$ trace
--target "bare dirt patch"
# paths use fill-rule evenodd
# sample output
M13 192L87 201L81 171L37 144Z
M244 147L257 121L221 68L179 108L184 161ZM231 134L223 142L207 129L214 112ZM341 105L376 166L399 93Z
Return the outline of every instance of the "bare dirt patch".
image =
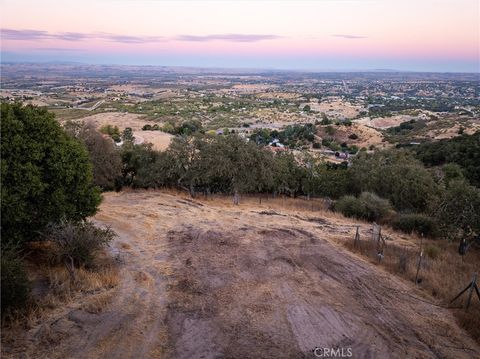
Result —
M169 145L173 136L167 133L160 131L143 131L142 128L145 124L152 124L153 122L146 119L144 115L133 114L129 113L111 112L107 112L81 118L80 120L94 125L98 129L105 125L117 126L122 131L127 127L133 128L134 136L139 139L138 143L152 143L154 150L165 150Z
M360 123L367 126L374 128L381 129L386 129L392 127L399 126L403 122L417 119L417 117L408 115L396 115L389 117L382 117L374 118L366 117L355 121L356 123Z
M316 111L325 113L328 117L332 119L347 118L351 119L356 117L364 109L362 106L356 105L346 101L340 99L332 98L323 101L314 103L315 102L308 103L312 109Z
M451 313L431 299L425 300L411 283L395 277L377 266L346 250L334 240L352 236L355 222L321 211L313 212L282 200L243 200L239 206L232 206L230 198L209 200L189 198L172 192L134 191L106 194L100 212L95 218L98 223L110 225L120 236L112 245L111 252L121 263L121 280L109 304L99 312L86 308L67 308L59 315L44 323L52 340L39 340L33 332L26 333L25 353L39 357L180 358L295 358L312 356L312 349L317 346L352 348L354 357L385 358L421 357L426 358L471 358L480 356L480 347L458 327ZM314 201L311 208L318 208Z
M151 143L154 149L159 151L163 151L167 149L171 141L174 136L170 134L160 131L134 131L134 137L140 137L143 139L143 143Z
M127 126L131 128L138 131L146 124L152 124L152 122L144 118L144 115L133 114L129 113L113 112L106 112L88 116L81 119L87 123L92 123L97 129L103 126L109 124L113 126L118 126L120 130L124 130Z
M388 143L384 142L384 135L378 130L357 122L353 122L351 126L332 126L335 130L334 135L329 135L326 131L326 126L319 127L319 128L316 134L322 138L333 138L338 143L342 143L344 142L350 145L355 145L359 148L365 147L367 149L371 146L380 147L384 147L388 146ZM354 134L358 137L352 140L349 136Z

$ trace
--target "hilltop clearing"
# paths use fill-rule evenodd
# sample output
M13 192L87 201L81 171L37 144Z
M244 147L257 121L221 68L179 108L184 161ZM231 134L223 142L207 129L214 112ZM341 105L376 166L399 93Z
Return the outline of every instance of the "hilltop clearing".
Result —
M314 347L351 348L355 358L400 358L411 357L434 358L471 358L480 356L480 347L458 327L451 313L433 299L425 296L410 283L388 273L381 268L347 251L338 241L353 237L357 223L321 209L321 201L302 202L304 207L281 204L281 200L249 199L234 207L228 199L191 199L185 195L164 191L129 191L117 193L107 193L95 221L112 227L119 235L110 248L111 254L119 261L120 281L113 296L100 312L83 310L80 302L50 314L41 324L34 326L17 341L18 348L2 348L4 357L17 357L22 352L29 356L55 358L293 358L310 357ZM370 226L358 222L365 232ZM406 247L410 243L397 237Z

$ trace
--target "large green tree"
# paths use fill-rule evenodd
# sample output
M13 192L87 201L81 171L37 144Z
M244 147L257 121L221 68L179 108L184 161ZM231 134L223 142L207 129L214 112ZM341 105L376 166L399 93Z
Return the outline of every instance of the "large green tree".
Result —
M422 212L426 210L430 202L438 196L439 189L430 172L424 168L422 164L407 152L396 150L376 152L372 155L366 153L362 153L354 160L351 170L353 175L354 185L358 192L368 191L373 192L382 197L389 199L396 209L403 211Z
M2 242L33 240L48 223L55 223L62 219L73 220L81 220L95 213L101 199L99 189L93 183L92 166L86 149L79 141L67 135L51 113L38 107L1 103L1 210L1 228Z
M261 168L261 163L268 167L269 162L267 155L258 152L263 150L259 149L257 145L252 142L246 142L241 138L235 135L230 135L226 136L218 136L206 141L206 145L201 150L201 159L204 182L216 184L219 189L234 195L234 203L238 204L240 193L253 192L257 190L270 180L268 169Z
M451 180L433 206L433 213L440 225L441 231L443 235L450 239L460 239L466 237L480 235L480 189L468 184L466 180Z

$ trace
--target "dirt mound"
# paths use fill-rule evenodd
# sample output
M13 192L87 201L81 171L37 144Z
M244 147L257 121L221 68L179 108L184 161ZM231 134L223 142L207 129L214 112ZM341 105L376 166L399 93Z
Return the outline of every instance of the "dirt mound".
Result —
M119 235L111 250L122 257L122 281L112 303L100 313L89 313L82 310L69 308L28 333L29 343L23 351L27 355L39 357L178 358L292 358L313 357L313 348L350 348L355 358L403 358L407 357L438 358L471 358L480 356L480 348L456 324L448 310L420 298L411 285L354 256L329 240L334 236L344 236L354 228L343 220L295 210L272 210L266 201L261 205L232 205L217 201L193 201L167 193L150 191L107 194L95 221L110 225ZM55 341L45 341L47 331L50 338L60 338Z

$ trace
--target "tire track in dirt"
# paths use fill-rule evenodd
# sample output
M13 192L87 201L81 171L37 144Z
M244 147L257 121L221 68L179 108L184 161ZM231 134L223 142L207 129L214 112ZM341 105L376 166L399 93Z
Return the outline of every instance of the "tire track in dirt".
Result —
M112 245L111 254L119 258L121 280L113 300L101 313L93 314L80 309L66 310L62 316L45 320L52 334L64 334L58 344L49 346L32 338L30 352L39 347L43 357L55 358L311 358L314 347L351 348L355 358L467 358L480 357L480 348L456 325L452 316L447 310L414 298L411 285L352 255L328 240L335 231L343 234L347 221L338 224L338 219L322 218L320 227L318 221L307 220L297 211L284 211L278 215L262 215L261 206L234 206L222 202L198 201L164 192L140 192L107 193L95 221L112 227L119 235Z

